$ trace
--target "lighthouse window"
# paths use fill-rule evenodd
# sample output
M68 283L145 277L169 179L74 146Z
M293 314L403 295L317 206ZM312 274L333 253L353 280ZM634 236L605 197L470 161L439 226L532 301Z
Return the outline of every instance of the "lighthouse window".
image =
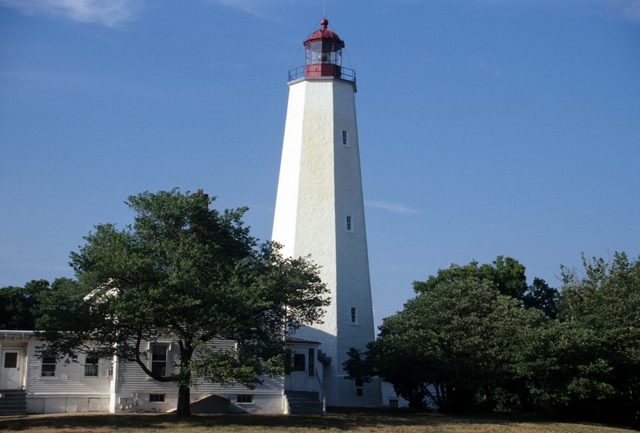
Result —
M351 323L353 324L357 324L357 309L354 307L352 307L351 310Z
M305 49L306 53L306 64L329 63L340 66L342 63L341 58L342 50L342 46L334 42L324 41L326 42L313 42L307 45Z
M344 146L348 146L348 132L345 130L343 130L342 133L342 143Z
M322 42L313 42L306 47L307 54L307 59L306 63L309 64L321 63L326 56L322 49Z
M346 228L348 232L353 232L352 216L346 216Z

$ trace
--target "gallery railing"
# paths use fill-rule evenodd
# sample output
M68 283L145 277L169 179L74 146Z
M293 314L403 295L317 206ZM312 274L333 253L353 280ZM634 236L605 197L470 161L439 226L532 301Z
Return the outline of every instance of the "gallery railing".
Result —
M343 80L355 83L356 81L356 71L352 69L344 67L340 67L341 74L339 78ZM293 81L305 77L305 66L301 66L296 68L289 70L288 75L288 81Z

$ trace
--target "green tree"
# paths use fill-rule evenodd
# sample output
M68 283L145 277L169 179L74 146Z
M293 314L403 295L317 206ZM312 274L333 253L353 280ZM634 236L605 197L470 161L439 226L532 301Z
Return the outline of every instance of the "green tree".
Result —
M524 266L515 259L508 257L498 256L492 263L479 265L475 260L464 266L453 264L448 269L439 269L436 276L431 276L424 282L415 281L413 285L415 293L422 293L431 289L440 283L447 282L461 281L470 278L489 281L501 294L519 299L524 307L538 309L551 318L556 318L556 300L558 296L558 291L550 287L543 279L535 278L532 285L528 286Z
M498 256L491 264L484 264L480 265L475 260L464 266L453 264L448 269L439 269L437 275L431 276L424 282L414 282L413 284L415 293L421 293L427 291L442 282L453 281L461 281L470 278L474 278L480 280L487 280L493 284L502 294L519 298L528 290L525 273L525 267L516 260L509 257Z
M606 362L602 362L602 350L594 333L582 327L574 321L553 321L538 329L537 336L538 345L535 357L530 357L527 366L528 370L527 387L535 401L535 406L538 411L555 415L577 415L584 419L590 416L589 411L597 411L600 405L594 402L600 398L606 399L611 396L612 388L600 379L609 375L610 369Z
M598 257L587 261L583 256L583 271L562 268L563 284L559 312L560 322L544 336L545 345L535 369L531 390L544 410L575 414L581 417L598 417L612 421L637 423L640 418L640 260L630 261L624 253L616 253L610 262Z
M246 208L219 212L208 207L214 200L202 194L182 194L177 189L168 192L144 193L129 197L127 205L136 212L134 224L120 231L110 224L99 225L85 239L87 243L71 255L71 263L76 272L81 290L77 291L64 287L51 293L51 302L43 302L42 320L38 322L47 343L44 352L76 359L83 351L97 357L117 356L124 360L137 363L147 375L158 381L175 383L179 390L177 414L190 415L190 389L200 379L224 384L237 383L250 387L259 382L259 376L283 374L285 367L285 333L299 326L319 321L327 304L325 285L319 279L317 267L304 258L282 258L275 243L258 245L241 220ZM149 368L145 343L169 337L178 342L180 350L177 366L162 373ZM213 346L216 339L231 339L237 341L237 349L221 352Z
M522 297L523 305L527 308L534 308L539 310L552 319L556 319L558 312L558 305L559 291L556 289L551 287L542 279L538 278L534 278L533 284L529 286L529 287Z
M47 291L51 288L49 282L45 280L32 280L23 287L18 287L10 286L0 289L0 329L7 330L33 330L35 326L35 320L37 316L36 310L39 304L39 300L42 293Z
M346 364L350 376L377 374L393 385L397 393L409 401L410 407L421 408L426 397L443 411L468 411L478 407L492 409L495 404L492 397L495 389L516 378L524 378L526 374L524 361L531 350L530 344L531 330L547 319L539 312L522 308L518 300L501 294L488 279L467 278L444 280L423 290L417 297L407 302L402 311L384 320L378 338L368 345L365 359L361 363L353 362L353 373ZM353 361L356 354L351 352Z

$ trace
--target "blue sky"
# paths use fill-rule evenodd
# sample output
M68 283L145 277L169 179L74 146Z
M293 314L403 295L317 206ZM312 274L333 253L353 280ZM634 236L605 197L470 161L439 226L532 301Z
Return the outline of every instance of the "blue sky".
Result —
M527 267L528 278L540 277L557 287L560 265L580 266L580 254L607 257L620 250L636 258L640 252L640 0L327 0L326 9L331 28L346 41L346 65L358 71L357 105L372 284L376 322L398 310L412 294L411 281L422 280L453 263L489 262L499 255L514 257ZM302 63L301 44L323 16L323 0L0 0L0 286L21 285L32 279L73 276L67 258L96 223L112 222L123 228L134 216L123 203L129 195L180 187L183 191L201 188L218 199L219 208L250 206L246 219L256 237L270 238L288 93L286 71Z

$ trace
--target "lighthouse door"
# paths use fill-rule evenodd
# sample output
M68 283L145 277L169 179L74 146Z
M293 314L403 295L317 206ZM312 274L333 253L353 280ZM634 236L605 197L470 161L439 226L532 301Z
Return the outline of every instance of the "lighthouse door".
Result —
M22 349L2 349L2 355L0 373L0 389L8 390L13 389L21 389L21 375L22 353Z

